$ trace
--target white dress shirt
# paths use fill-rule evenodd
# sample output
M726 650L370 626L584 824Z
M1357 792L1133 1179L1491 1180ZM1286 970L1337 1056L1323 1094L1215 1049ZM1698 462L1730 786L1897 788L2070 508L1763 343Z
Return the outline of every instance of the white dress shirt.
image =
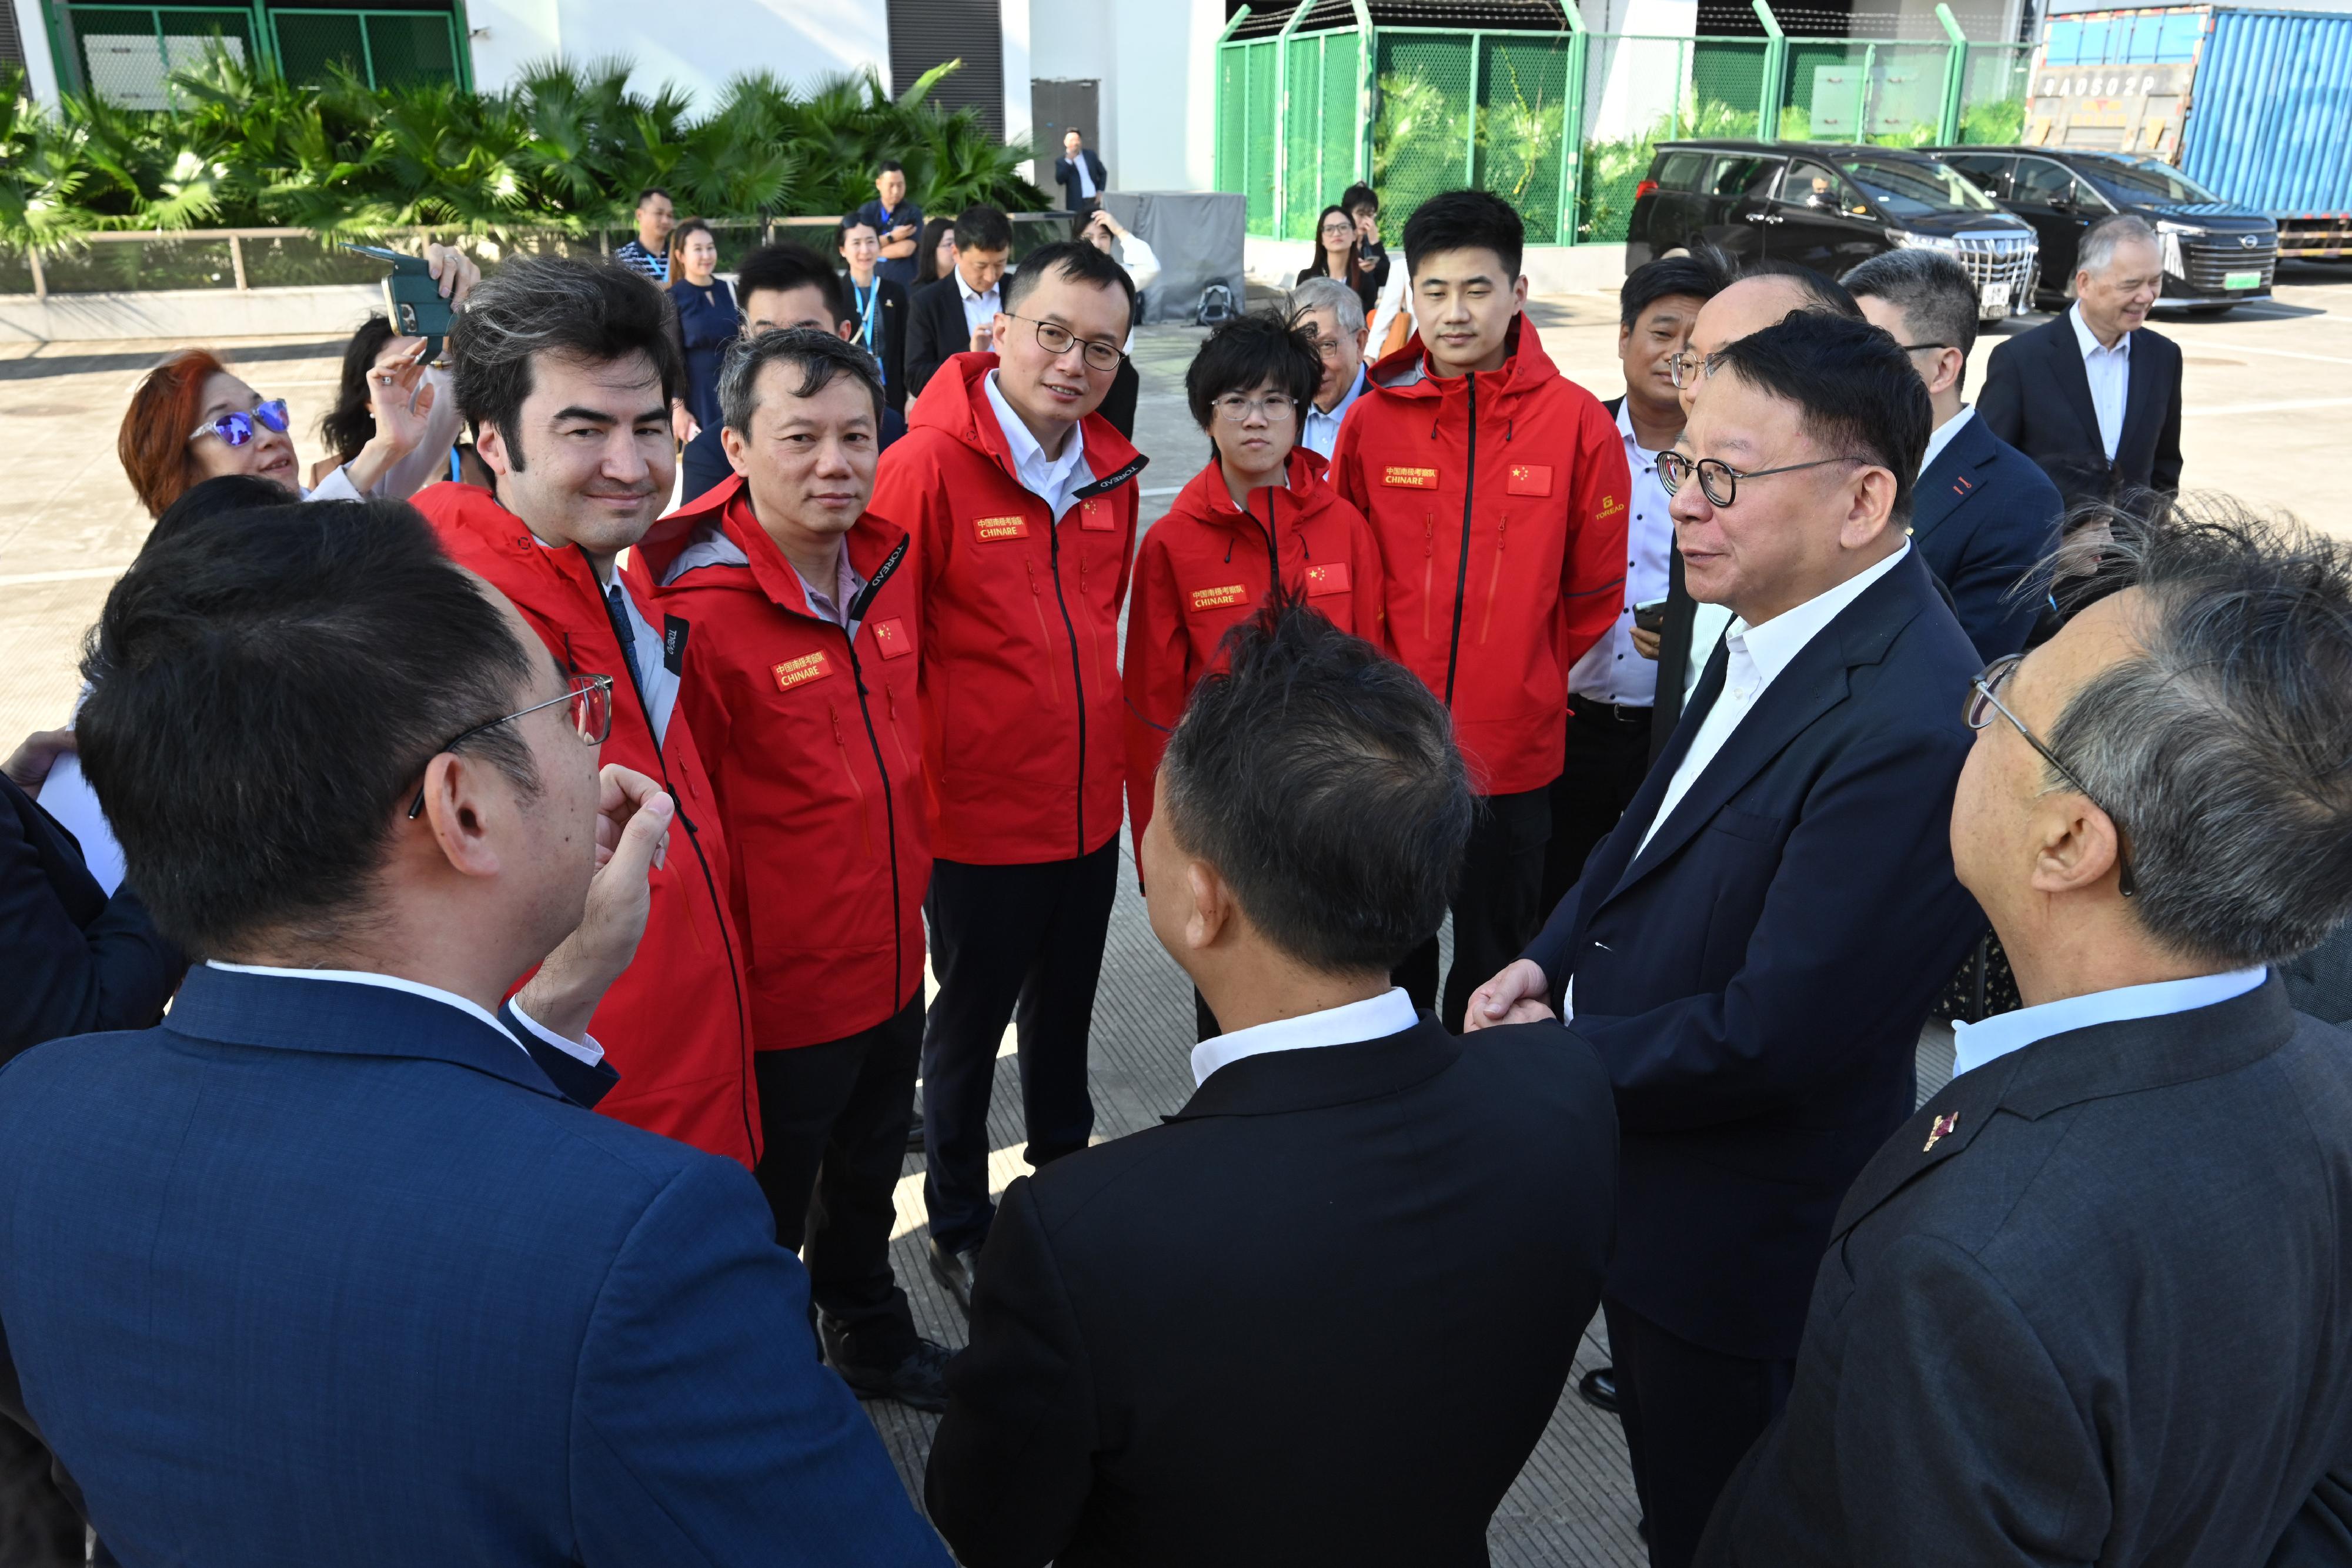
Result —
M1393 988L1375 997L1299 1017L1279 1019L1210 1039L1196 1045L1190 1059L1197 1087L1222 1067L1247 1057L1276 1051L1358 1043L1385 1038L1413 1027L1418 1020L1412 1000L1402 988Z
M451 992L416 981L376 972L341 969L302 969L245 965L208 959L207 967L229 973L372 986L422 997L454 1007L507 1038L512 1038L497 1017L469 999ZM529 1016L516 998L509 998L507 1006L517 1020L545 1042L592 1066L603 1061L604 1048L590 1035L578 1041L564 1039Z
M1716 647L1721 641L1733 617L1728 607L1697 601L1694 604L1691 643L1684 674L1683 688L1685 702L1695 690Z
M1634 436L1627 402L1621 402L1616 420L1632 475L1631 514L1628 524L1629 558L1621 614L1607 635L1582 654L1570 673L1569 692L1593 701L1625 706L1651 707L1655 700L1659 664L1637 653L1633 641L1634 606L1666 598L1669 588L1669 552L1673 547L1673 527L1666 493L1657 476L1657 454L1640 447Z
M2127 401L2131 333L2122 334L2112 349L2102 346L2084 319L2079 301L2069 308L2068 316L2084 359L2084 365L2106 458L2112 463L2118 446Z
M1972 406L1964 404L1958 413L1934 429L1925 449L1918 471L1920 475L1925 475L1955 436L1974 414Z
M1717 756L1775 678L1844 610L1907 556L1911 548L1907 541L1888 557L1820 595L1753 627L1735 616L1727 632L1727 666L1724 688L1706 714L1635 852L1638 855Z
M997 371L991 370L983 379L983 388L1014 460L1016 476L1023 487L1046 502L1057 525L1075 502L1074 492L1093 482L1094 476L1085 461L1083 433L1074 425L1066 438L1061 456L1050 458L1000 392Z
M1086 149L1081 147L1076 156L1070 160L1077 178L1079 197L1083 200L1096 197L1098 193L1091 173L1090 162Z
M1360 363L1354 382L1328 413L1321 412L1311 400L1305 406L1300 444L1328 459L1335 449L1341 421L1369 384L1369 365Z
M2257 967L2117 988L2060 999L1990 1017L1978 1023L1955 1022L1955 1077L2046 1038L2102 1023L2158 1017L2213 1006L2248 992L2264 982L2268 969Z
M967 336L965 344L951 346L950 352L961 351L969 346L970 335L981 327L991 323L1001 308L1001 285L992 286L983 294L974 293L958 267L951 272L963 309Z

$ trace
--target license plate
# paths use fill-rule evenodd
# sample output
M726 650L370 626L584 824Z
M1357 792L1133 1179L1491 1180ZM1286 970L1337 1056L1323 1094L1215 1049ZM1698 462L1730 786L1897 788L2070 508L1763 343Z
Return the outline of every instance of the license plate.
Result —
M1980 314L1987 317L2009 315L2011 306L2010 285L1996 283L1982 286L1980 296Z
M2262 277L2260 271L2230 272L2224 275L2223 285L2225 290L2255 289L2261 286Z

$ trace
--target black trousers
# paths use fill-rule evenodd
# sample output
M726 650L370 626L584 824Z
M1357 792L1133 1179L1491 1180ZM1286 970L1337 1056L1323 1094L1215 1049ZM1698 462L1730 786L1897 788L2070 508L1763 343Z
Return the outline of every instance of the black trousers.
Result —
M1445 979L1441 1023L1460 1033L1470 994L1517 957L1539 927L1544 911L1538 905L1547 842L1552 829L1549 788L1479 798L1458 892L1451 906L1454 930L1453 963ZM1420 1010L1432 1010L1438 998L1438 944L1434 936L1400 964L1392 976Z
M915 1350L918 1339L907 1298L895 1281L888 1252L896 1215L894 1197L912 1115L912 1095L923 1036L923 1004L920 993L882 1024L835 1041L755 1053L755 1070L761 1103L763 1152L755 1174L771 1204L780 1244L803 1255L815 1308L843 1331L844 1355L860 1366L894 1367Z
M1614 1299L1604 1297L1602 1303L1614 1369L1618 1405L1640 1502L1648 1522L1652 1568L1688 1568L1704 1533L1711 1511L1735 1468L1788 1400L1794 1361L1745 1359L1706 1349L1672 1333Z
M85 1562L85 1525L79 1511L54 1479L52 1456L39 1438L14 1421L0 1416L0 1563L14 1568L79 1568Z
M926 1022L921 1060L927 1165L925 1193L931 1238L950 1250L968 1250L984 1241L995 1210L988 1190L988 1113L998 1048L1008 1021L1015 1023L1028 1163L1036 1167L1087 1145L1095 1123L1087 1076L1091 1016L1116 885L1117 841L1074 860L1019 865L977 865L937 860L926 904L938 990Z
M1617 708L1571 696L1566 736L1563 773L1549 789L1553 827L1546 853L1539 907L1547 916L1575 885L1591 852L1615 826L1646 776L1652 744L1653 714L1649 708Z

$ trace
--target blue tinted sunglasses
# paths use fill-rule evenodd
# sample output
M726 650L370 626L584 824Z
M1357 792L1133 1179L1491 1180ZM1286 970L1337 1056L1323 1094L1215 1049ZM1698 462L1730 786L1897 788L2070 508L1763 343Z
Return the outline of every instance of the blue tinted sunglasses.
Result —
M232 447L240 447L254 439L257 424L273 433L284 434L288 429L289 421L287 402L281 398L260 402L251 412L229 412L199 424L187 439L194 440L210 434Z

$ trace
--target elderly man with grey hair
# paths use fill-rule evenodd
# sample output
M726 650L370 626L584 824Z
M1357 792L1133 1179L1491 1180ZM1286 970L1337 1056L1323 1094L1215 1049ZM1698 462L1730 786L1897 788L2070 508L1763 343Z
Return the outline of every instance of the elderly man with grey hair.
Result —
M1365 362L1368 326L1361 298L1352 287L1339 279L1319 277L1299 284L1290 294L1292 325L1309 329L1323 366L1322 380L1306 412L1298 444L1328 459L1335 449L1341 421L1368 384Z
M1974 740L1952 810L1954 864L2005 944L2027 1007L1959 1030L1955 1076L1875 1157L1848 1191L1820 1271L1788 1408L1725 1491L1699 1560L1706 1564L2280 1564L2345 1561L2352 1447L2352 1037L2292 1010L2276 971L2352 914L2352 551L2334 541L2209 507L2119 527L2095 585L2108 591L2033 653L1995 662L1964 695Z
M2070 507L2086 501L2108 501L2140 488L2175 495L2180 485L2181 355L2178 346L2143 325L2162 290L2165 266L2157 235L2139 216L2118 214L2094 224L2083 235L2074 284L2075 302L2063 316L1994 349L1979 412L1991 433L2024 453L2047 473Z
M1968 357L1978 338L1979 291L1961 263L1948 253L1906 246L1870 258L1842 278L1867 319L1892 334L1927 388L1934 423L1915 490L1912 540L1952 597L1956 616L1985 660L2022 649L2036 620L2041 593L2017 591L2056 546L2062 503L2056 488L2034 463L1993 433L1963 398Z

